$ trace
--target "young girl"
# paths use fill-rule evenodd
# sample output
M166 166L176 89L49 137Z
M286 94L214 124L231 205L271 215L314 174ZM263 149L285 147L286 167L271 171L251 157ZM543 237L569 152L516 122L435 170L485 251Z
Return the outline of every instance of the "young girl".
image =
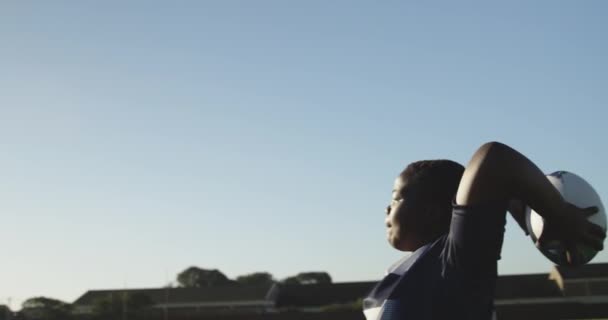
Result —
M410 164L394 181L391 204L386 209L387 240L395 249L414 253L392 265L388 274L372 291L364 301L364 312L368 320L427 319L492 319L493 299L507 209L525 231L524 204L533 208L545 218L545 230L539 242L559 238L570 248L581 242L601 251L606 234L603 229L587 221L587 217L597 212L597 207L579 208L565 201L540 170L522 154L501 143L491 142L483 145L476 151L466 168L450 160L421 161ZM568 250L568 262L573 265L579 264L574 250Z

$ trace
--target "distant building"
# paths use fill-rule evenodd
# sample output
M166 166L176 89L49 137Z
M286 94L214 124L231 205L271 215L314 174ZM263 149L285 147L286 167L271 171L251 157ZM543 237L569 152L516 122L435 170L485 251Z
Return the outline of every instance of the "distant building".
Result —
M497 319L579 319L608 318L608 263L590 264L577 268L558 266L553 268L549 273L539 274L510 275L500 276L497 280L495 300ZM372 289L376 282L333 283L332 284L280 286L277 303L277 307L282 308L295 309L305 312L316 312L326 310L327 305L338 305L353 302L364 297Z
M85 316L93 313L96 301L103 299L115 299L120 300L126 294L144 294L152 301L152 308L158 316L166 313L174 315L219 314L227 313L234 314L250 314L274 312L277 290L277 284L259 286L251 286L229 285L217 287L199 288L165 288L143 289L113 290L93 290L87 292L73 303L74 313Z
M233 285L205 288L178 288L111 290L96 290L87 292L74 302L75 312L84 316L91 313L96 299L111 297L118 299L126 293L142 293L148 296L153 303L152 308L155 312L149 319L192 319L196 317L203 319L227 319L234 320L269 319L274 320L303 319L363 319L360 302L374 286L377 282L350 282L346 283L296 285L271 284L264 286L251 286ZM586 265L578 268L554 267L549 273L499 276L495 296L496 311L498 320L523 319L587 319L608 318L608 263ZM339 311L339 313L321 315L330 311Z
M330 307L339 307L341 304L345 306L349 304L354 307L356 303L361 301L373 288L377 282L355 282L324 284L292 285L280 285L277 297L276 305L279 310L298 310L302 312L320 312L326 310ZM359 306L360 310L363 307Z
M569 267L557 266L552 269L549 274L541 274L502 276L498 278L495 302L498 319L521 319L525 318L544 319L581 319L608 318L608 263L601 263L597 264L590 264L580 267Z

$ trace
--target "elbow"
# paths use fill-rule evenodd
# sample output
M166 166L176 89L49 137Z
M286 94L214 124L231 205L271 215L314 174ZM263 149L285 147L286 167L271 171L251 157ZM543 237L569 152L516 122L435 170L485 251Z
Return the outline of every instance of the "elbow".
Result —
M494 141L490 141L492 142L487 142L480 146L473 156L481 162L486 163L489 161L493 162L498 161L505 160L514 150L505 144Z
M490 174L494 176L503 172L509 164L515 152L513 149L502 143L493 141L485 143L478 148L467 167L467 169L471 172Z
M468 164L463 175L457 194L457 203L461 205L467 205L492 202L497 199L504 199L504 195L508 186L509 177L512 173L509 167L509 163L513 156L513 149L502 143L498 142L487 142L479 147Z

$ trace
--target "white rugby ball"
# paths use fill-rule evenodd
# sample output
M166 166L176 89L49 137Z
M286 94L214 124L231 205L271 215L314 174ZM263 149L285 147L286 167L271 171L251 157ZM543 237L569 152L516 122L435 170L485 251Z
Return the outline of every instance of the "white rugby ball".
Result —
M578 207L583 208L594 206L598 207L598 212L588 218L589 221L601 227L606 231L607 221L604 207L599 196L592 186L582 178L570 172L564 171L557 171L547 176L547 177L552 184L562 195L566 201ZM561 241L551 241L538 248L549 260L559 265L567 265L566 249ZM528 207L526 213L526 219L528 231L534 243L536 243L543 231L544 223L544 219L532 209ZM582 259L578 263L583 264L588 263L597 254L597 250L583 244L577 245L578 256Z

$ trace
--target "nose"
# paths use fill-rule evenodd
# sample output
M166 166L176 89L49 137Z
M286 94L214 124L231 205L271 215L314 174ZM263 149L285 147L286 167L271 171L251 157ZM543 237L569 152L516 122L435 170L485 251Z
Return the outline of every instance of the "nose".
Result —
M389 215L391 211L391 206L389 206L391 205L387 206L385 210L386 214L385 220L385 224L387 228L390 228L391 226L389 218Z

